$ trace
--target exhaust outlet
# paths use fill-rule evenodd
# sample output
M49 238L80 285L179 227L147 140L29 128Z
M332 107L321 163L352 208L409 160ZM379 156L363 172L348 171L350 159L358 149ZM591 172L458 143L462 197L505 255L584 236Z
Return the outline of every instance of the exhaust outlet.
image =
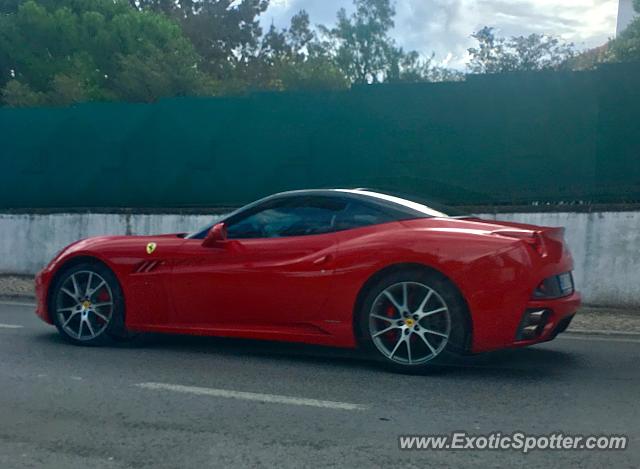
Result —
M528 314L528 323L537 325L541 323L545 315L546 311L547 310L542 310L538 311L532 312Z
M533 339L539 336L538 330L539 326L535 325L531 325L533 326L527 326L523 328L521 335L523 339Z
M532 340L541 336L545 326L551 313L551 310L539 310L529 310L525 311L516 335L516 340Z

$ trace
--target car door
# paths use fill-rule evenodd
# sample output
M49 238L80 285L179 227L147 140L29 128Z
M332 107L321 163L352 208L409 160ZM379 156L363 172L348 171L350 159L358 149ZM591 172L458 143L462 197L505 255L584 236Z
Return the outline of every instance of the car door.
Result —
M174 309L174 324L190 327L260 330L276 327L280 330L289 329L293 332L314 332L314 325L331 289L332 266L337 248L337 236L333 229L335 214L341 207L336 199L316 197L289 197L268 202L226 220L228 239L214 247L204 247L201 239L186 239L173 267L171 287Z

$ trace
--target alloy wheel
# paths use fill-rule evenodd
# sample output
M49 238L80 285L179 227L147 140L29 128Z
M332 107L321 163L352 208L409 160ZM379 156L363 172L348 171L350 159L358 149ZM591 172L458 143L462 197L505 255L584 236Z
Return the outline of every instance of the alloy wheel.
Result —
M451 330L451 319L449 309L444 299L435 290L424 284L416 282L400 282L385 288L374 300L369 316L369 334L376 348L388 359L404 365L418 365L432 360L442 352L448 343Z
M71 337L80 341L88 341L101 335L108 326L112 318L114 305L113 294L107 281L98 273L91 271L77 271L63 281L57 293L55 310L61 328Z

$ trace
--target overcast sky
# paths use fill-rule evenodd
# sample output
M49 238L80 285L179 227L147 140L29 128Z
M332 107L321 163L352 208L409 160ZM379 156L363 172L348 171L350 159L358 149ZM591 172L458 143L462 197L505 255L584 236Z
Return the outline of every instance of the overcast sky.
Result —
M495 27L502 36L542 33L555 36L574 43L581 49L602 45L615 34L618 0L396 0L396 25L392 35L406 50L414 49L428 55L435 51L438 62L457 68L463 68L466 61L466 49L475 45L469 34L486 25ZM263 25L268 26L272 21L276 26L287 27L290 17L302 8L310 14L312 23L330 25L334 23L336 11L342 7L350 9L351 0L271 0L271 5L263 17Z

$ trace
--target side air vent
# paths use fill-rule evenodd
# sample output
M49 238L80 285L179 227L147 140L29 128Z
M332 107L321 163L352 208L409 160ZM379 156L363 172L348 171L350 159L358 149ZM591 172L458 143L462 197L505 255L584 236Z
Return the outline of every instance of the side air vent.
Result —
M163 261L161 260L154 260L150 261L144 261L139 264L138 265L134 270L133 273L147 273L151 272L161 265L162 265Z

